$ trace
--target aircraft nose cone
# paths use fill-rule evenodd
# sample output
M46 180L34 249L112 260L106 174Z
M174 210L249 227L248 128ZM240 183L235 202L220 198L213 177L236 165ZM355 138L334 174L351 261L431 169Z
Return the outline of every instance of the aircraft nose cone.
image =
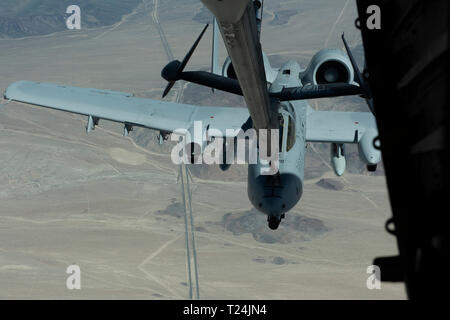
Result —
M275 228L278 219L278 223L282 219L283 215L293 208L297 204L301 197L303 190L303 184L301 179L299 176L289 173L282 173L278 176L274 176L260 175L256 176L254 180L249 180L249 199L256 209L261 212L274 219L268 222Z
M261 210L269 215L278 217L285 211L286 205L283 201L283 198L273 197L264 197L260 207Z
M261 211L270 216L280 217L284 213L291 209L299 200L303 191L301 182L296 176L289 174L282 174L279 176L259 176L260 195L257 208Z

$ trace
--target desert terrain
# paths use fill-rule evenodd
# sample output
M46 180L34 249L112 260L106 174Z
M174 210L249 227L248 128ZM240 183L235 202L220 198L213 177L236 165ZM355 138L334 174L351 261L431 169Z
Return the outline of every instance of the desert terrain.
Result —
M170 160L171 144L157 145L155 131L137 128L129 137L122 137L122 125L104 121L88 136L85 131L86 117L11 102L0 109L0 299L188 299L184 221L177 167ZM246 166L237 166L224 173L215 168L193 168L192 194L198 259L200 295L201 299L406 299L403 284L383 283L380 291L366 288L367 268L376 256L397 254L396 239L385 232L384 223L391 215L383 168L370 175L358 161L355 148L349 148L349 170L341 177L336 177L330 167L328 146L315 144L308 147L305 173L306 179L303 198L287 216L277 231L271 231L266 224L266 217L253 209L247 197ZM159 99L166 84L159 74L168 60L155 19L156 14L174 57L181 60L209 17L199 0L144 0L126 9L121 7L120 18L79 30L60 31L28 36L3 36L0 40L0 89L4 90L13 81L28 80L130 92L140 97ZM338 0L268 1L265 6L262 40L263 48L275 66L289 59L295 59L305 66L314 53L324 47L341 47L340 34L345 32L351 46L361 51L361 39L353 24L356 14L355 1ZM181 102L205 105L244 106L241 98L219 93L214 97L209 89L183 84ZM368 110L356 97L311 101L313 108L327 110ZM211 33L207 32L188 66L192 70L209 68ZM73 263L81 267L81 290L68 290L66 268ZM167 100L177 100L177 86ZM227 56L222 49L222 62Z

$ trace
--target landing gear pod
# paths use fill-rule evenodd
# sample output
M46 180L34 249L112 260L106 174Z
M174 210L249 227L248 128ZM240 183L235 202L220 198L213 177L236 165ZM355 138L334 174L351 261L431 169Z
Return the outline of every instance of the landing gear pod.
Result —
M374 139L378 136L378 132L374 129L368 129L364 134L360 140L358 144L358 148L360 160L368 165L368 169L370 172L369 166L372 170L374 165L376 170L376 165L381 161L381 152L374 147Z
M341 144L332 143L331 146L331 160L332 166L334 171L337 176L342 176L345 171L346 167L345 150L344 146L345 145Z

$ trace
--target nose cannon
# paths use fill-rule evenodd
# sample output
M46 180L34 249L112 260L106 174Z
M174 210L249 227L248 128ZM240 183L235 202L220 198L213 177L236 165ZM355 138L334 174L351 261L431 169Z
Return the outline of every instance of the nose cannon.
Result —
M279 216L275 215L269 215L267 221L268 221L268 225L270 229L274 230L278 229L279 225L281 222L281 220L285 218L285 214L284 213Z

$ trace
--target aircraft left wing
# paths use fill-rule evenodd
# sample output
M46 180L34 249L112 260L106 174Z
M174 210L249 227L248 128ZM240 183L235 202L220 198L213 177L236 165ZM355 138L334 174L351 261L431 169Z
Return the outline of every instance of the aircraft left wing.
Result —
M227 129L239 129L249 118L248 110L244 108L220 107L203 107L134 97L133 94L99 89L73 87L49 83L43 83L24 81L20 81L12 84L7 88L4 94L5 99L45 107L88 116L92 119L103 119L121 123L130 126L137 126L164 131L170 133L177 129L190 129L195 121L202 121L204 128L209 127L219 129L225 135Z

